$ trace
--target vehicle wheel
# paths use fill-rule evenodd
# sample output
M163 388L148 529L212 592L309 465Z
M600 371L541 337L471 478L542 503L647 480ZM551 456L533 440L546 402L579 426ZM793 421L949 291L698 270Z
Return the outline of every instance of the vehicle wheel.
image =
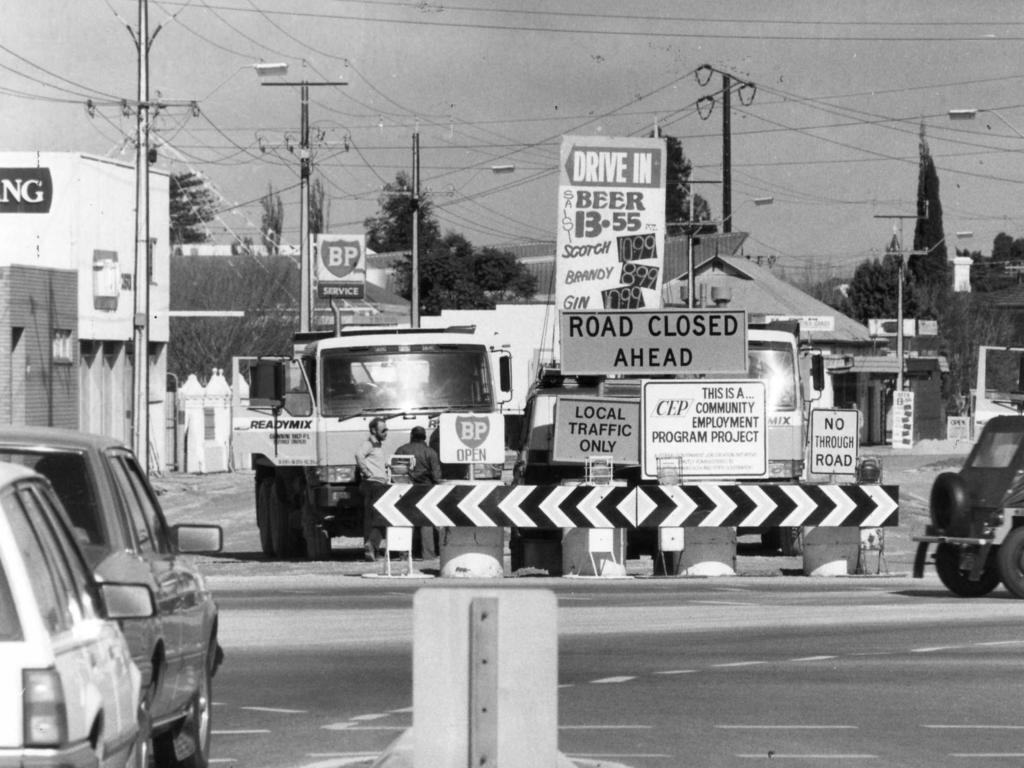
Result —
M157 768L209 768L212 715L212 683L210 670L208 665L200 678L200 687L193 698L186 719L153 742Z
M309 560L326 560L330 558L331 548L331 541L329 536L325 530L320 526L309 526L304 529L304 539L306 550L306 555Z
M290 511L288 507L279 497L273 483L271 481L267 509L269 521L269 535L275 555L283 559L294 557L297 553L296 541L297 537L290 527Z
M126 768L149 768L153 747L153 742L150 728L151 724L148 709L144 706L140 706L139 717L139 736L130 751L126 764Z
M1024 598L1024 527L1018 527L1010 531L998 549L997 556L998 570L1003 584L1015 597Z
M272 558L275 554L271 535L269 515L270 503L270 496L274 491L274 485L273 480L264 480L260 482L257 494L257 520L261 549L264 555Z
M969 531L969 516L970 502L965 481L957 472L945 472L938 475L934 481L930 496L930 511L933 522L939 529L951 535L967 535Z
M989 594L1000 582L999 569L987 562L978 581L969 581L969 571L960 569L960 549L955 545L943 543L938 545L935 557L935 567L941 581L953 593L962 597L978 597Z

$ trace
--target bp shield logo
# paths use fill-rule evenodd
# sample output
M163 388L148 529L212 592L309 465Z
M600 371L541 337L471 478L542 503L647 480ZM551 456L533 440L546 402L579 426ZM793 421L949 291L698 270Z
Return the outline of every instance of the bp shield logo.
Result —
M340 279L348 276L355 272L365 272L363 260L363 247L361 241L353 239L336 238L320 240L320 260L323 266L332 277Z
M471 449L479 448L487 439L490 429L490 424L487 416L457 416L455 420L456 433L462 443Z

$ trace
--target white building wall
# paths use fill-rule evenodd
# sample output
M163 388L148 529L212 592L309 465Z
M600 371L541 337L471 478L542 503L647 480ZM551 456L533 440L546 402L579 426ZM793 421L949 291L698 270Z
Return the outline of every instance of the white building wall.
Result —
M130 420L125 417L125 407L131 408L133 378L123 350L132 337L135 308L135 238L136 178L134 165L77 153L33 152L0 152L0 169L49 168L52 181L52 196L48 213L0 212L3 236L0 246L0 266L19 264L43 268L73 270L78 273L78 337L81 348L78 355L80 392L79 420L82 430L105 433L130 442ZM150 400L152 413L162 413L166 374L166 345L169 339L169 175L163 171L150 170L149 235L154 244L152 256L152 279L149 285L149 335L156 352L150 356ZM163 418L149 419L155 466L163 467ZM96 347L94 357L80 354Z

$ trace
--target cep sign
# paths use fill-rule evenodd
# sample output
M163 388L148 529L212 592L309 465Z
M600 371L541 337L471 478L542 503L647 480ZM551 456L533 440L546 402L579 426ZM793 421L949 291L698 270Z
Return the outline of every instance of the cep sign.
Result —
M440 415L439 432L440 451L439 456L443 463L503 463L505 458L504 451L504 420L502 414L445 413Z
M0 168L0 213L48 213L51 206L53 187L49 168Z

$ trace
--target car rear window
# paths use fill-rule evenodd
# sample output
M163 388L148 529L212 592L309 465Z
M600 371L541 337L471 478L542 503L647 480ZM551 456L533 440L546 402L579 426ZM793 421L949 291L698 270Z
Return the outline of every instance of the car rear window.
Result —
M13 600L7 574L4 565L0 562L0 642L22 640L23 636L20 624Z
M94 486L84 455L77 452L45 452L0 448L0 459L32 468L49 480L72 522L80 539L92 544L107 544L101 520Z

